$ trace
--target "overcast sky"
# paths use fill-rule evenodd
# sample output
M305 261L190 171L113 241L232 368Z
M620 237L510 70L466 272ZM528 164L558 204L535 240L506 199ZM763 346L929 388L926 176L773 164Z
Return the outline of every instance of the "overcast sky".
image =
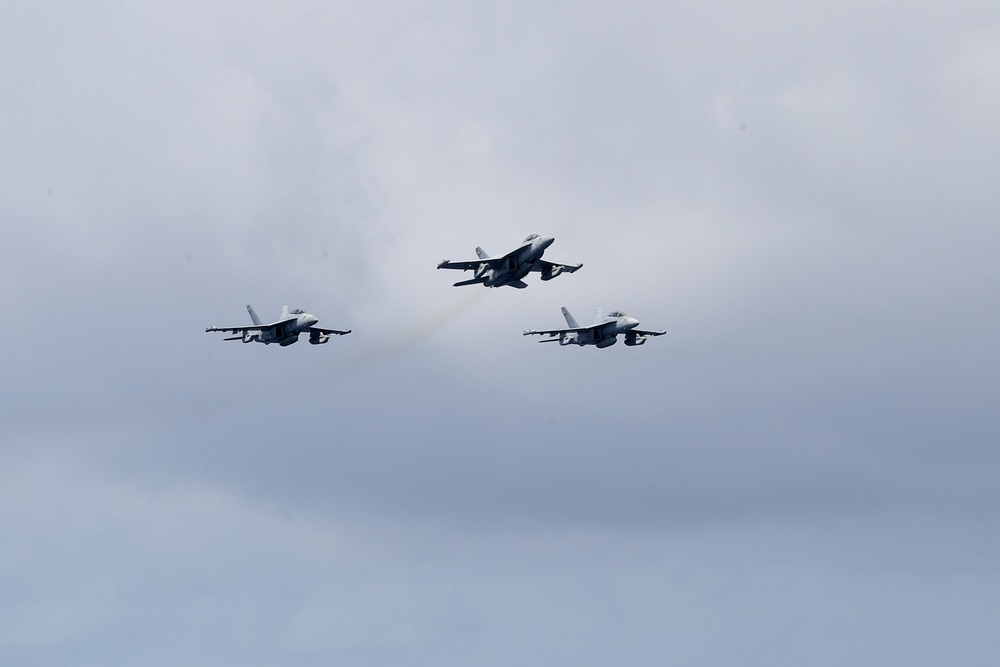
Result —
M0 560L0 663L14 665L434 665L994 665L1000 650L1000 358L996 350L1000 320L1000 6L995 2L633 2L67 2L0 2ZM509 251L531 232L557 237L545 257L585 268L524 290L451 287L460 274L434 270L438 261ZM559 327L564 305L581 321L616 308L667 334L641 347L563 348L520 336L523 329ZM203 328L247 324L246 303L271 320L285 304L315 312L322 326L355 330L322 346L241 345Z

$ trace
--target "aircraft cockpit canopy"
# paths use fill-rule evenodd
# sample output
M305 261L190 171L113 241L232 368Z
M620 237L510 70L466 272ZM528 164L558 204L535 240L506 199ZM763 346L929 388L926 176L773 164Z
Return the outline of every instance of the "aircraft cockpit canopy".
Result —
M300 308L295 308L290 311L289 312L290 315L299 315L307 313L304 309Z
M626 316L624 312L619 310L617 310L610 312L609 317L614 318L626 317Z
M524 242L526 243L534 240L538 238L539 238L540 234L531 234L525 238Z

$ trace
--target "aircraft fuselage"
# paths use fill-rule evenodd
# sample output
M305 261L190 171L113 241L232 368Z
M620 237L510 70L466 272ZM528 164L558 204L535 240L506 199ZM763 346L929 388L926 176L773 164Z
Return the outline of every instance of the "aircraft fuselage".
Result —
M288 346L298 341L299 335L318 322L318 318L311 314L303 312L298 314L294 320L286 321L263 327L259 333L248 331L243 333L243 342L260 342L266 345L276 343L281 346Z
M579 332L568 332L559 336L559 345L576 345L580 346L589 345L594 345L599 348L604 348L616 344L618 334L626 334L639 324L638 320L624 315L616 318L609 318L598 326Z
M482 264L474 277L483 279L483 284L488 287L500 287L522 279L532 270L536 261L540 259L545 251L554 241L553 237L540 236L525 243L515 251L507 256L503 264L498 266L492 266L486 263Z

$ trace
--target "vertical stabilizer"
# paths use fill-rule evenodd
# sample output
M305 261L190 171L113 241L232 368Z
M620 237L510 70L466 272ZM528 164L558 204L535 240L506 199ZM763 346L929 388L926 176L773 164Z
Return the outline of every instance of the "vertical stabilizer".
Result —
M476 250L477 256L481 259L487 259L489 256L482 248L477 246Z
M288 305L284 305L281 312L279 319L279 321L283 321L289 318L289 310Z
M580 326L575 319L565 307L562 307L561 309L566 321L568 326L575 329L580 327Z
M259 317L254 310L250 304L246 306L252 321L254 325L259 325L263 324L262 320Z
M594 323L596 324L601 323L604 318L603 314L602 307L598 307L595 311L595 318Z

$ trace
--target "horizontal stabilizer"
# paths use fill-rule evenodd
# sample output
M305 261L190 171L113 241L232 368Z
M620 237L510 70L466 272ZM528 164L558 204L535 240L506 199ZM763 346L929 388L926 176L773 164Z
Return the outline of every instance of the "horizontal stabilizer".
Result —
M454 283L453 286L464 286L476 284L481 284L484 282L484 278L475 278L471 279Z

